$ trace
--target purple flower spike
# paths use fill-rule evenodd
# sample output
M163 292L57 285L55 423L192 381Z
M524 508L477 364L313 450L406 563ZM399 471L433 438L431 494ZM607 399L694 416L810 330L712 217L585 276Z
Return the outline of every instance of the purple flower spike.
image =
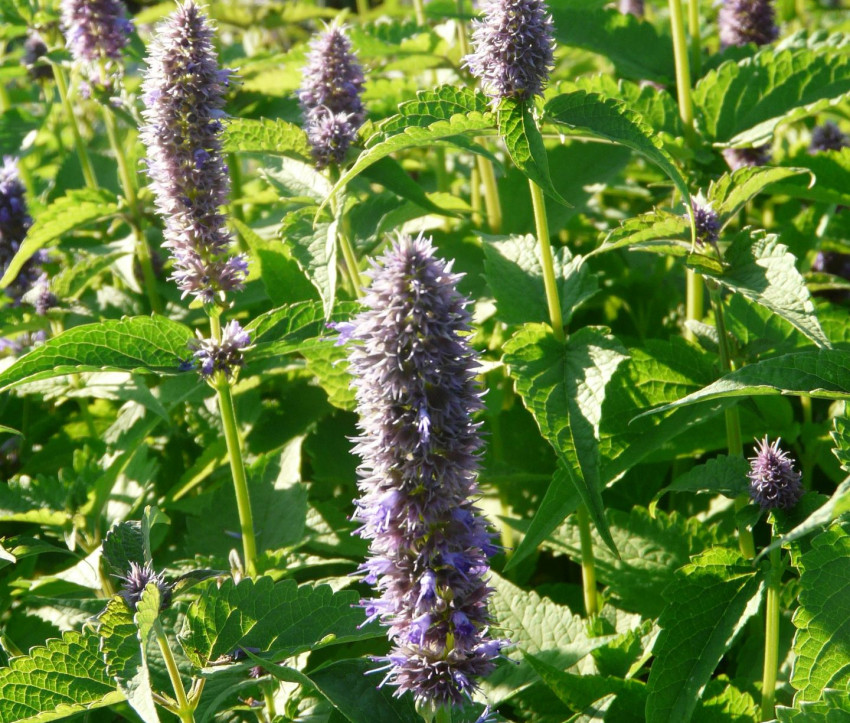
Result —
M837 124L831 121L827 121L813 129L809 149L809 153L814 154L819 152L834 151L838 151L845 147L850 146L850 138L841 131Z
M109 78L101 75L100 60L108 61L111 72L116 72L118 65L114 61L119 61L123 49L128 43L133 26L126 16L126 9L122 0L61 0L62 24L66 39L67 46L76 62L86 69L88 81L105 86L109 86Z
M503 98L529 99L543 93L554 65L553 21L543 0L486 0L482 5L484 19L475 22L472 37L475 52L465 57L463 63L480 82L484 91L497 104Z
M307 64L304 69L303 84L298 94L309 142L318 168L323 168L331 163L341 163L365 118L365 111L361 98L365 81L362 69L351 49L351 42L339 27L331 27L316 37L312 42Z
M147 585L153 582L159 590L161 597L160 610L164 610L170 605L172 594L172 587L166 582L163 573L156 573L149 564L141 565L135 562L129 562L130 568L126 576L120 577L124 584L119 594L131 609L135 610Z
M358 469L361 494L354 517L363 523L357 533L370 540L370 559L359 568L380 593L380 597L360 602L368 615L382 621L394 646L384 661L385 682L397 686L396 696L409 691L420 704L459 705L477 688L476 678L490 673L505 641L490 638L487 602L492 591L487 585L488 559L495 551L490 531L473 501L478 493L476 478L481 441L473 413L483 408L475 376L479 364L464 335L469 331L468 301L455 290L460 276L451 272L451 265L435 257L430 239L401 236L371 270L372 283L363 301L367 309L357 316L348 332L350 369L354 377L361 432L354 451L363 459Z
M709 202L699 193L693 199L693 209L696 231L697 242L701 244L716 244L718 237L720 228L720 224L718 215Z
M19 249L32 223L32 219L28 213L24 187L20 180L17 163L13 157L4 157L0 172L0 275L4 273ZM34 287L42 274L41 265L46 258L45 252L37 252L26 262L10 285L5 289L5 293L16 302L20 302L23 296Z
M247 271L247 261L242 256L230 256L231 237L220 209L228 200L230 184L227 168L222 157L221 138L225 87L229 81L230 71L220 70L212 43L213 31L203 13L191 2L186 2L161 25L149 51L147 73L143 84L145 124L140 134L147 151L147 167L158 210L165 220L165 247L170 248L174 261L173 277L184 296L191 294L205 303L223 302L226 292L242 290Z
M750 497L753 502L757 502L765 511L778 508L787 509L794 507L802 495L801 474L794 469L794 461L779 446L781 440L777 439L772 445L766 436L759 444L756 456L750 459L751 470L747 473L750 480Z
M770 145L745 148L726 148L721 152L729 167L733 172L741 168L767 165L771 158Z
M779 31L775 21L775 11L771 0L724 0L718 16L719 34L722 46L741 46L751 42L759 46L771 43L778 37Z
M237 321L231 320L222 330L220 341L202 338L190 342L190 346L194 349L193 358L198 371L205 377L210 377L216 372L223 372L228 379L233 376L237 369L243 365L243 352L250 344L250 333L245 331Z

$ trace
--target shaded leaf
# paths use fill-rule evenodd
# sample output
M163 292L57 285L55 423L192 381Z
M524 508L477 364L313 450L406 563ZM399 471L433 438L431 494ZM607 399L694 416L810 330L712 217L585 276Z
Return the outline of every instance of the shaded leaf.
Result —
M734 456L720 455L694 467L656 494L649 506L650 511L654 510L658 502L664 494L677 491L696 492L708 492L714 494L721 494L732 499L747 492L749 483L746 475L749 470L749 464L743 456Z

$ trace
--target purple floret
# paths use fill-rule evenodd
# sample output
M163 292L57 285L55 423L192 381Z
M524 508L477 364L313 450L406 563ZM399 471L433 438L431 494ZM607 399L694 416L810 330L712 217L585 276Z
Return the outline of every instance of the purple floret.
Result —
M62 0L61 5L63 30L66 38L67 46L76 62L86 70L86 77L90 82L105 86L109 85L109 77L102 74L103 69L99 65L101 61L106 61L108 74L117 70L115 61L118 61L133 29L131 21L127 19L125 4L120 0Z
M482 4L484 19L475 22L472 37L475 52L465 57L463 63L481 83L482 89L496 104L503 98L529 99L543 93L554 65L553 21L543 0L486 0Z
M243 364L243 350L250 345L250 333L244 330L237 321L231 320L222 330L220 340L200 338L189 343L194 352L193 357L195 366L202 375L208 377L219 371L224 373L229 379Z
M794 507L802 495L801 474L794 469L794 461L779 446L781 440L777 439L772 445L766 436L759 444L756 456L749 459L751 468L748 474L750 481L750 498L765 510L780 508L787 509Z
M479 364L465 336L470 329L469 301L455 290L460 276L451 272L451 265L435 257L429 238L400 237L370 271L372 282L363 301L366 307L346 329L361 432L354 451L363 459L358 469L361 494L354 517L362 523L357 533L370 541L370 558L360 567L367 581L375 585L380 597L361 601L368 617L388 626L393 648L384 659L385 682L397 686L396 696L409 690L420 704L459 705L477 687L476 678L489 674L505 642L490 637L487 603L492 591L486 583L490 557L496 552L488 526L476 506L478 457L483 442L471 415L483 407L475 377Z
M761 146L744 148L726 148L721 152L729 167L733 172L742 168L749 167L753 167L766 165L771 160L770 145L765 145Z
M741 46L751 42L759 46L771 43L778 38L779 30L775 21L775 10L771 0L724 0L718 15L718 23L720 39L723 46Z
M130 562L127 574L119 578L123 581L122 589L118 592L130 609L135 610L147 585L151 583L155 584L160 593L160 610L164 610L170 605L172 594L172 588L166 581L163 573L156 573L150 564L139 565L135 562Z
M827 121L813 129L809 148L809 152L813 154L819 152L834 151L838 151L845 147L850 146L850 138L841 131L837 124L831 121Z
M169 248L174 259L173 278L185 296L193 295L205 303L223 302L227 292L242 290L248 265L243 257L230 255L231 237L220 209L228 202L230 182L222 151L224 93L230 77L230 71L220 69L212 42L213 30L206 18L194 3L188 2L172 14L159 28L148 54L148 68L143 87L145 125L139 134L147 150L147 168L158 211L165 220L165 247Z

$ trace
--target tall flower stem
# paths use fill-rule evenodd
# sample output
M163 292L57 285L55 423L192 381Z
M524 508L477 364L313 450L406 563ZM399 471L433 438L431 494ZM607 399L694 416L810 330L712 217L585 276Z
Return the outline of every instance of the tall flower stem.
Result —
M337 221L337 229L336 234L342 254L344 263L355 297L359 299L362 295L362 281L359 271L359 266L356 253L344 228L344 221L336 194L331 197L331 206L334 216ZM328 174L331 184L335 185L340 176L340 169L335 166L328 166Z
M474 226L480 227L482 223L481 209L482 207L481 181L481 175L477 163L471 168L470 175L471 203L472 213L472 221Z
M489 228L492 233L496 234L500 233L502 226L502 211L494 169L492 163L488 158L478 155L476 159L478 167L484 186L484 198Z
M242 444L238 429L230 381L224 373L219 371L216 375L214 384L217 394L221 418L225 434L225 439L232 473L241 533L246 574L250 577L256 577L256 560L257 552L251 505L242 451ZM220 319L214 315L210 315L211 332L213 339L220 342L221 336Z
M166 635L159 620L155 620L154 625L154 634L163 657L174 691L178 708L175 712L183 723L194 723L193 707L187 697L180 674Z
M690 136L693 126L693 112L691 96L691 77L688 56L688 49L681 0L669 0L675 67L678 105L681 119L685 127L686 136Z
M719 348L721 367L724 373L732 371L732 365L720 291L716 285L712 285L710 292L719 342ZM730 456L743 456L743 440L741 431L739 410L736 406L724 410L727 436L727 445ZM754 541L752 531L744 524L738 525L740 551L749 559L755 556ZM747 502L746 496L741 496L735 500L735 512L746 506Z
M692 269L686 268L686 319L692 321L701 321L704 314L704 283L702 277ZM695 338L691 331L687 328L685 337L694 340Z
M550 319L555 337L559 342L564 343L566 338L554 267L544 196L539 186L534 181L529 181L537 235L540 246L545 290ZM577 519L580 533L582 577L586 615L591 618L598 614L599 608L596 584L595 565L589 516L586 506L582 503L577 510Z
M691 73L694 77L698 77L700 73L701 59L700 15L699 14L699 0L688 0L688 19L690 43L690 53Z
M143 224L133 177L130 172L126 155L118 137L118 131L115 117L109 108L103 106L103 115L109 141L115 155L119 177L129 209L137 256L141 268L145 289L151 309L154 313L162 314L162 302L156 287L156 279L153 267L150 247L143 231Z
M369 0L356 0L356 5L358 14L361 20L366 18L368 14L370 9Z
M767 721L775 719L774 702L779 660L780 595L783 568L781 560L781 546L770 551L770 569L767 590L765 614L765 640L761 711L761 721Z
M97 189L98 185L85 144L80 133L79 127L69 96L68 86L63 69L57 64L53 62L52 66L57 90L72 132L76 151L79 159L86 186L92 189Z
M423 0L413 0L414 12L417 24L420 26L425 26L426 22L424 8L424 4Z

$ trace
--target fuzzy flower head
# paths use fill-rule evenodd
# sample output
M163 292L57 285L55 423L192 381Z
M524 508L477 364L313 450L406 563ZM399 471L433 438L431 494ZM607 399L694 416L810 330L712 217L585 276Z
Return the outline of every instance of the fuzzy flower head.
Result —
M350 41L340 27L333 26L320 33L311 43L311 51L304 69L302 86L298 94L308 139L318 168L342 161L359 128L365 119L365 111L361 98L365 81L362 68L352 50Z
M841 131L837 124L831 121L827 121L813 129L809 149L809 153L814 154L819 152L834 151L839 151L845 147L850 146L850 138Z
M358 470L361 495L354 518L363 523L357 533L370 541L370 557L361 567L365 581L375 585L379 595L361 602L368 619L377 619L386 626L394 648L383 658L384 682L397 686L396 696L409 691L420 704L460 704L477 688L476 678L489 674L505 642L489 637L487 602L491 592L485 581L489 569L488 558L497 551L486 523L476 506L478 453L482 442L472 414L483 407L475 377L478 363L466 339L470 319L465 298L455 289L460 276L451 272L451 265L435 257L430 239L401 236L371 269L372 282L364 299L366 309L349 324L337 326L348 349L361 431L354 451L362 460Z
M722 46L741 46L751 42L759 46L771 43L778 37L779 31L775 21L775 11L772 0L724 0L718 15L719 34Z
M237 321L232 320L222 329L220 342L210 338L201 338L192 341L190 345L194 351L192 366L198 369L201 375L205 377L210 377L216 372L222 372L230 379L244 363L243 352L250 344L250 333L245 331Z
M554 65L553 21L543 0L486 0L482 5L484 20L474 21L472 39L476 51L465 57L463 63L480 82L485 93L497 104L503 98L529 99L543 93Z
M165 220L165 247L170 248L174 261L172 278L185 296L190 294L205 303L223 302L226 292L242 289L247 270L245 257L230 255L231 238L220 209L228 201L230 177L222 156L221 138L225 89L231 72L219 69L212 41L214 32L203 13L191 1L179 7L159 28L148 54L148 68L143 85L145 122L140 135L147 150L147 167L158 210Z
M771 157L770 147L768 143L767 145L745 148L726 148L721 152L731 171L735 171L747 167L754 167L766 165L770 161Z
M759 444L756 456L750 459L750 470L748 474L750 482L750 497L753 502L757 502L764 511L778 508L787 509L794 507L802 495L801 474L794 469L794 461L779 446L781 440L777 439L772 445L766 436Z
M18 251L32 223L32 219L28 214L24 187L20 180L17 163L13 157L4 157L0 170L0 275L4 272ZM46 253L40 250L26 262L16 277L4 292L17 303L35 285L41 275L41 265L46 259Z
M693 209L696 231L697 242L701 244L716 244L720 229L720 224L718 215L711 205L700 192L693 199Z
M130 568L126 575L120 578L123 582L122 588L119 593L131 610L135 610L147 585L153 582L159 590L161 598L160 610L164 610L170 605L172 593L172 587L166 582L163 573L156 573L150 564L139 565L135 562L129 562Z
M48 50L47 46L39 34L30 30L24 43L24 51L22 59L22 63L26 68L31 79L36 80L47 80L53 78L53 72L49 64L39 62L40 59L47 54Z
M620 0L618 7L621 14L630 14L636 17L641 18L645 15L645 5L644 0Z
M76 62L85 69L89 80L103 86L110 86L109 75L117 73L123 48L128 44L133 25L126 17L126 9L122 0L61 0L62 27L66 38L67 46ZM103 61L106 65L107 76L103 74L104 68L99 67Z

